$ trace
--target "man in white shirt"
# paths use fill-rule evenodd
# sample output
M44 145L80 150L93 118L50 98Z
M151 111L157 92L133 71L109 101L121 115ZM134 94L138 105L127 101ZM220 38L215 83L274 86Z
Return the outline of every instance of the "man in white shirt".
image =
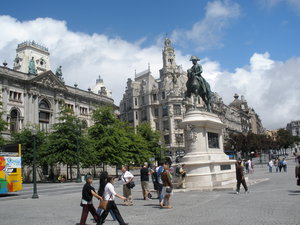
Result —
M123 196L126 197L126 200L124 201L126 206L130 206L134 204L133 203L131 189L127 187L127 184L132 181L134 177L132 173L128 171L126 167L124 165L122 168L122 173L121 178L123 185Z

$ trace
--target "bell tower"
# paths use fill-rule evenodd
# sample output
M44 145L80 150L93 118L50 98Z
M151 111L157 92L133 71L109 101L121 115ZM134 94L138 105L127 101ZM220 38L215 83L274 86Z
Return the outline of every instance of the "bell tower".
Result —
M31 60L33 60L35 65L35 74L39 74L46 71L50 70L49 54L48 48L38 44L34 41L25 41L25 42L18 44L16 51L16 57L14 61L14 70L19 71L25 73L29 73L29 65Z
M174 49L171 45L171 42L169 38L168 39L168 34L166 34L166 38L165 39L163 53L162 52L163 60L163 69L167 69L165 70L176 68L175 54L175 50Z

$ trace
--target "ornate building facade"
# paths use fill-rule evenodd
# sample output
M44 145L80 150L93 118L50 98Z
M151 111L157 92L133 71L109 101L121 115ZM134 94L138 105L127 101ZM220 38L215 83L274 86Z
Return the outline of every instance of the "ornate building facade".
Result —
M294 136L300 137L300 120L296 120L298 121L291 121L291 122L287 124L286 129Z
M86 90L79 89L77 83L73 86L66 85L63 81L61 67L56 70L55 75L51 70L48 49L32 41L24 42L18 45L16 52L13 69L7 67L6 63L0 67L0 80L1 96L3 115L3 119L9 123L8 132L5 134L9 136L11 132L16 132L27 126L34 125L39 125L39 129L49 132L53 124L58 123L57 118L60 111L60 106L61 102L65 102L82 121L85 126L90 126L92 122L91 118L91 114L94 108L103 105L114 105L114 101L106 90L102 82L102 91L95 93L90 89Z
M179 66L176 63L175 51L171 44L170 38L166 37L162 53L163 67L159 72L158 80L153 77L149 68L141 73L135 74L135 80L128 79L126 89L120 104L120 117L122 121L127 121L136 127L141 123L146 121L149 122L153 129L160 131L163 137L164 143L169 150L169 154L175 156L184 154L184 130L179 126L186 111L186 107L189 103L183 99L186 89L187 73ZM224 137L226 138L230 132L245 133L251 130L254 132L261 132L262 124L254 110L249 109L247 103L236 104L236 101L242 101L237 98L229 105L224 104L221 97L216 92L214 94L213 112L217 114L226 126ZM201 108L205 107L203 102L199 97L197 107ZM259 128L255 127L254 124L259 124ZM256 122L251 121L256 118Z

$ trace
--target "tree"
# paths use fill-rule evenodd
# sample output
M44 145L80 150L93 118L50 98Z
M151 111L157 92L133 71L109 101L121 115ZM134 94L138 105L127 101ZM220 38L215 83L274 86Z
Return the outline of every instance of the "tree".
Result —
M277 133L276 139L280 148L284 148L285 149L289 147L293 144L295 143L295 138L286 130L282 128L278 130Z
M163 160L161 158L163 154L162 153L162 149L164 152L164 148L163 150L160 144L159 146L159 142L161 135L158 131L153 131L149 123L143 123L138 126L137 127L137 133L141 135L147 142L147 152L148 150L153 158L154 156L157 161Z
M95 151L100 164L103 163L112 165L133 164L139 164L143 162L148 161L151 156L151 154L148 150L147 142L140 134L136 134L133 127L129 126L128 124L117 119L113 112L112 107L103 107L95 110L92 117L94 122L94 125L90 127L88 131L90 140Z
M4 113L3 110L2 106L2 102L0 102L0 134L2 134L7 128L8 123L2 118ZM6 142L4 138L3 139L2 135L0 135L0 146L3 146Z
M32 166L33 162L33 154L34 148L33 144L34 142L34 138L30 127L26 127L28 128L25 128L21 131L17 133L13 133L11 139L11 143L16 144L21 144L22 149L21 154L22 152L22 163L23 165ZM46 135L44 132L38 131L36 135L36 143L37 159L37 163L40 164L42 163L43 154L46 141Z
M58 123L54 124L53 131L49 136L43 158L44 162L51 166L57 164L69 165L71 169L73 164L74 166L78 161L86 163L87 157L86 151L90 151L89 145L87 145L88 141L83 137L83 133L81 130L81 123L79 119L75 116L73 111L64 104L62 104L58 119ZM68 172L67 170L67 178L68 176Z

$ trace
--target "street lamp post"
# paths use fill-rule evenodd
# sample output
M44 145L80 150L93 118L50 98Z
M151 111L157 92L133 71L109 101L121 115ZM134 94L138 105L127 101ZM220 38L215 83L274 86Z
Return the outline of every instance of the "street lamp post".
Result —
M162 160L163 156L161 155L163 155L161 146L162 144L161 140L159 140L158 143L160 150L160 162Z
M77 133L76 139L77 155L77 178L76 183L80 183L82 182L80 174L80 166L79 155L80 157L79 150L79 136L81 132L81 125L78 121L74 122L76 123L76 135Z
M34 127L32 130L33 140L33 151L34 149L33 156L33 192L32 199L36 199L40 197L38 196L37 192L36 175L36 139L37 131Z

